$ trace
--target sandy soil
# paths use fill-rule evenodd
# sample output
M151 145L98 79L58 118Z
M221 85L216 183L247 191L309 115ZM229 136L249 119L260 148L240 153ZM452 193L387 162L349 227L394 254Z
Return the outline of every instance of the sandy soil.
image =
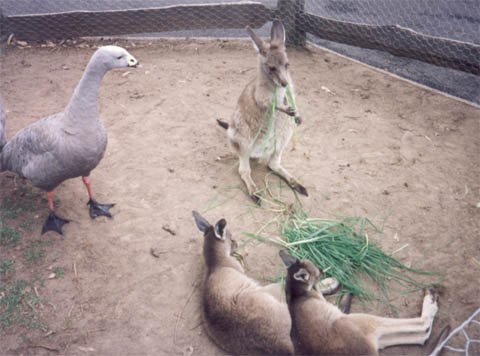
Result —
M110 134L106 156L91 175L98 201L116 203L113 219L90 219L86 205L87 195L80 178L64 182L57 190L57 213L71 219L63 237L52 233L40 237L41 224L48 214L46 202L37 197L36 225L31 239L53 239L42 268L46 276L53 256L57 265L65 266L65 277L46 280L37 291L47 301L39 311L48 329L30 331L29 339L22 338L23 328L8 328L0 336L4 355L51 354L53 348L66 355L223 354L208 338L202 328L200 297L203 275L202 236L193 223L191 210L200 210L212 223L224 216L237 240L246 241L244 233L253 232L277 216L274 212L254 207L245 194L233 159L217 159L228 153L225 132L215 124L215 118L228 119L245 84L255 75L256 59L250 42L218 40L205 42L177 40L125 46L143 64L138 69L110 71L103 80L100 96L101 114ZM310 216L327 217L333 214L366 216L380 225L385 222L381 245L388 253L404 247L396 256L408 265L444 272L445 288L433 334L449 323L455 328L479 307L479 271L480 131L478 109L317 49L288 52L298 101L305 122L298 128L296 150L284 153L284 166L296 174L308 189L310 197L300 199ZM8 49L1 59L1 91L7 111L7 136L12 137L18 130L42 117L63 110L94 49L71 47L54 51L50 48ZM274 277L282 269L277 247L249 242L244 248L246 270L253 277ZM366 310L390 317L416 316L421 308L422 292L391 295L398 310L379 305L365 306L354 300L352 311ZM0 174L0 196L17 198L19 181L7 172ZM407 355L426 354L426 348L412 346L387 349L384 354ZM252 178L263 187L266 168L256 165ZM284 189L284 199L294 201L293 193ZM274 224L267 231L273 236L280 232ZM268 177L269 184L278 186L277 177ZM418 279L427 283L431 277L421 275ZM158 259L150 253L155 248Z

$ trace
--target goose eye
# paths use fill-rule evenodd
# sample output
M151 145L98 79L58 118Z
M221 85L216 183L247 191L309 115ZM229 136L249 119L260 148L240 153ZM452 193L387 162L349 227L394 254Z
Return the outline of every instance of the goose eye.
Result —
M123 56L119 56L118 58L117 56L117 59L121 59L122 57Z

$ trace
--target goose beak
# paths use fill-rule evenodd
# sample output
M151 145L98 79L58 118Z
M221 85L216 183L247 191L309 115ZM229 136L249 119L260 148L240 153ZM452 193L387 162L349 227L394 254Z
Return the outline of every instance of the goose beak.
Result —
M127 59L128 67L137 67L137 66L139 63L133 56L129 55L128 54Z

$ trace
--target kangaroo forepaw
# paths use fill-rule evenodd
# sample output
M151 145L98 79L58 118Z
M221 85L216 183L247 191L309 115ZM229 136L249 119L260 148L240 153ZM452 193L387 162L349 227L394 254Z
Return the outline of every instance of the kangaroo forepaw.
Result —
M296 110L291 107L288 107L285 111L287 115L291 116L295 116L296 114Z

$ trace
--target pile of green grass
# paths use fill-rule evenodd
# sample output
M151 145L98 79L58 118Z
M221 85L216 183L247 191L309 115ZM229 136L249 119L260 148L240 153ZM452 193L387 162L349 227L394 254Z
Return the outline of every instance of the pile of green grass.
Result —
M283 228L282 234L286 240L280 243L296 258L310 260L321 269L326 277L335 277L343 287L339 297L346 293L351 293L358 297L363 302L376 299L388 303L388 291L392 286L391 282L395 282L402 292L408 292L435 286L434 284L422 284L413 279L412 274L433 275L439 274L408 267L390 255L382 251L378 244L370 240L366 231L368 229L378 232L376 228L368 219L351 217L340 220L330 220L309 218L304 214L290 216ZM381 294L369 290L362 279L363 275L372 281L380 287Z
M435 283L423 284L413 279L412 274L429 275L439 275L439 273L426 271L406 266L390 254L384 253L377 243L370 240L366 230L380 231L366 218L349 217L338 220L316 219L308 217L304 212L296 191L292 190L295 197L295 203L287 203L282 199L283 183L279 181L278 189L271 189L267 178L272 174L279 175L275 172L271 172L265 176L265 186L262 196L262 207L278 215L265 224L255 233L243 233L248 237L264 242L272 242L286 249L297 258L310 260L320 268L326 277L333 277L341 283L342 287L338 301L345 294L352 294L356 296L363 302L370 300L377 300L385 302L392 306L389 301L388 292L392 287L392 282L396 283L402 292L408 292L431 287L439 287ZM275 135L270 136L277 105L276 87L271 104L266 113L266 119L256 134L255 141L264 133L261 149L266 150L268 144L275 145ZM284 240L267 238L261 236L266 227L272 224L278 223L287 215L287 222L283 224L282 233ZM207 206L207 210L218 207L235 196L229 196L219 203L215 200ZM380 287L381 293L376 292L365 286L365 279L373 282ZM296 110L293 94L288 86L286 95L289 105ZM279 281L284 279L283 275L270 281Z

